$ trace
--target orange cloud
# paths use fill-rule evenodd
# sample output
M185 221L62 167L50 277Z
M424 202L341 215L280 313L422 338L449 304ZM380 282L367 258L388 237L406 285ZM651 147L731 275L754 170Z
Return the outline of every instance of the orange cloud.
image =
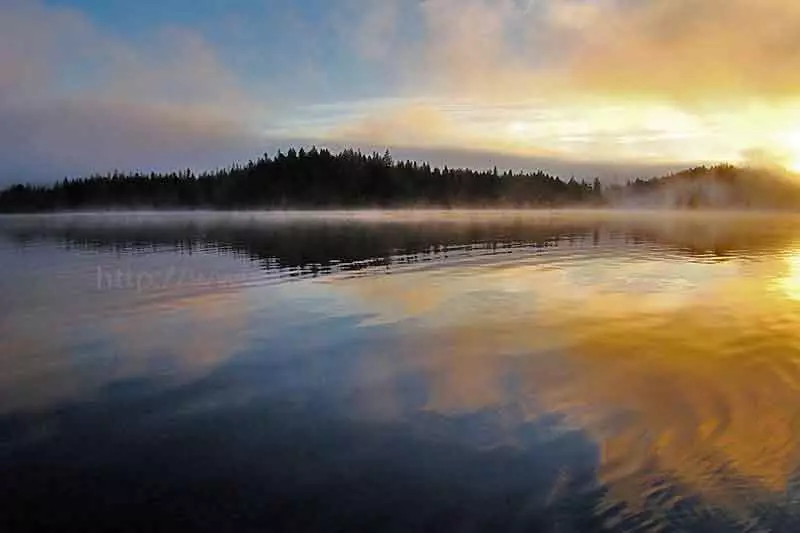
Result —
M791 169L800 169L800 101L795 90L800 83L800 7L792 0L767 0L755 3L744 0L655 0L641 3L627 0L537 0L428 0L411 4L392 3L392 16L365 8L364 20L381 20L364 26L396 36L408 21L396 13L400 4L411 10L422 34L419 39L394 42L390 57L381 54L377 61L392 61L403 68L406 77L396 90L410 102L424 100L430 108L424 114L413 108L398 106L377 120L374 115L334 131L333 137L352 128L401 145L409 140L466 148L486 147L508 153L551 153L567 159L666 162L688 164L720 162L776 164ZM455 121L447 106L452 102L474 109L474 115L496 112L493 124L462 114Z
M329 133L332 138L337 138L378 143L408 145L453 144L458 145L461 137L457 124L444 113L434 107L421 104L410 104L391 107L358 119L350 123L344 124Z
M575 95L642 97L714 104L731 99L795 97L800 75L795 67L800 61L800 5L791 0L766 0L755 3L745 0L654 0L642 3L622 0L546 0L526 3L510 0L428 0L417 7L425 29L424 48L416 50L426 65L426 76L448 90L487 97L566 96L563 91Z
M800 5L791 0L767 0L756 2L741 0L660 0L633 3L616 0L601 0L590 4L580 25L561 24L565 17L559 13L576 3L571 1L554 2L551 12L552 39L568 43L562 73L579 89L616 95L664 98L695 104L713 105L745 99L795 98L800 76L796 66L800 61Z

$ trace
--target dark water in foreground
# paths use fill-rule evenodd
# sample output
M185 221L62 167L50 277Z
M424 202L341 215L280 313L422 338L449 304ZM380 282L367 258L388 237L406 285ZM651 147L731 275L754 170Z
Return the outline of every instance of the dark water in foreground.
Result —
M446 213L116 215L0 218L0 531L221 531L473 532L478 531L800 531L800 218L783 215Z

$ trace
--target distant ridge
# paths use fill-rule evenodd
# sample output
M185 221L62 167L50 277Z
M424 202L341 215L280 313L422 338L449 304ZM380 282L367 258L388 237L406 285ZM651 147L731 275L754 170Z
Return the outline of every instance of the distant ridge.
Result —
M758 209L800 209L800 178L794 178L784 172L763 169L741 168L730 165L719 165L711 167L697 167L662 177L645 180L630 181L626 187L609 190L606 199L613 205L659 208L670 208L689 209L708 208L731 209L735 208Z

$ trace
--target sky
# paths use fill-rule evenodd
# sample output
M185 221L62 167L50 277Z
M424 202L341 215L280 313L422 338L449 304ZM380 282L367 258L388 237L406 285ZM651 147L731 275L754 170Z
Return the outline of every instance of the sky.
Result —
M297 146L355 147L367 150L391 149L396 157L478 168L542 169L562 175L610 180L653 175L698 164L729 163L773 166L800 171L800 2L793 0L400 0L159 0L0 0L0 185L19 181L50 182L68 176L115 170L211 169Z

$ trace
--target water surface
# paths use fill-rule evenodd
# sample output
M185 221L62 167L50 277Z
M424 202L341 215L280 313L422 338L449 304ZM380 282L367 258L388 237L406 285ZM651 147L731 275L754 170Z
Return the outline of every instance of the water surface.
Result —
M800 527L800 224L800 217L759 214L679 214L568 212L365 212L63 215L0 218L0 498L0 527L3 531L82 529L128 531L797 531Z

